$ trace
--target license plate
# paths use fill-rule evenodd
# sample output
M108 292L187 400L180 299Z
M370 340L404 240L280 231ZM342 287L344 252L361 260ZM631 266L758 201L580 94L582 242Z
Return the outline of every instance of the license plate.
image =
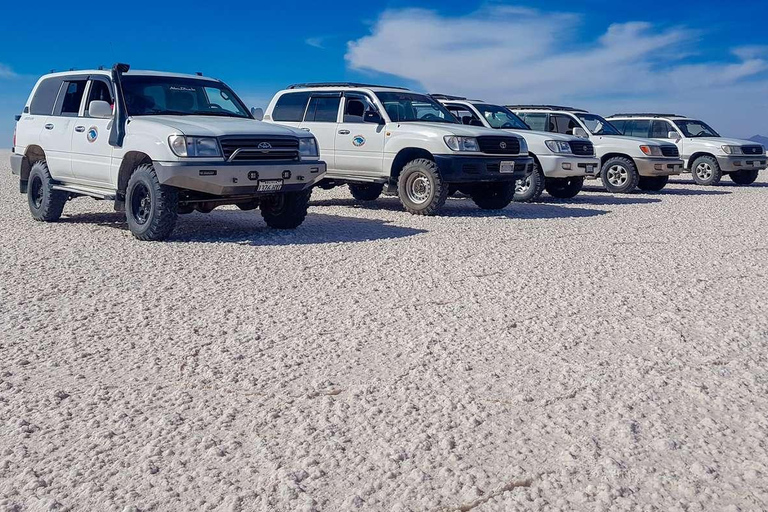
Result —
M283 186L283 180L261 180L258 184L258 192L273 192L280 191Z
M754 166L754 162L752 161L747 161L746 164L748 166Z
M515 162L506 162L502 161L500 164L500 173L514 173L515 169Z

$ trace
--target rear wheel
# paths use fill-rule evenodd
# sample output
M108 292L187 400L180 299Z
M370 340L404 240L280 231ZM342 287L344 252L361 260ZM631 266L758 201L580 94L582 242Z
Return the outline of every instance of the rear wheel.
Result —
M173 187L161 185L154 169L149 163L138 167L131 176L126 189L126 218L130 230L137 239L147 241L158 241L166 239L172 232L176 224L178 209L178 190Z
M508 206L514 198L515 194L516 186L515 182L510 181L506 182L498 182L487 184L479 184L473 187L471 198L479 208L486 210L501 210Z
M570 199L579 194L583 187L584 179L583 177L568 177L566 178L547 178L545 184L546 191L552 196L559 199Z
M383 190L383 185L379 184L350 184L348 186L351 193L354 198L359 201L373 201L379 198Z
M613 157L606 161L601 170L601 176L603 184L608 191L612 193L629 193L633 191L637 188L640 177L635 164L631 159L624 157Z
M260 200L259 207L263 218L269 227L276 229L295 229L303 223L307 214L309 201L311 196L311 189L299 192L290 192L267 197Z
M415 215L434 215L445 203L449 190L449 185L442 180L435 162L427 159L417 159L405 164L398 179L398 194L401 202L408 212Z
M515 202L533 202L539 199L544 190L546 179L538 163L534 161L532 173L526 177L515 182L515 192L513 198Z
M68 199L68 193L63 191L53 190L53 181L50 175L46 161L39 161L34 163L31 169L28 181L27 193L30 212L35 220L45 222L52 222L56 221L61 217L64 206Z
M656 177L641 176L639 182L638 186L641 190L646 191L658 192L665 188L669 181L669 176L654 176Z
M694 161L692 168L692 176L695 183L699 185L708 186L718 185L722 177L722 171L716 159L710 156L701 156Z
M735 183L739 185L750 185L754 183L758 177L760 171L756 170L740 170L735 172L734 172L729 175L730 179Z

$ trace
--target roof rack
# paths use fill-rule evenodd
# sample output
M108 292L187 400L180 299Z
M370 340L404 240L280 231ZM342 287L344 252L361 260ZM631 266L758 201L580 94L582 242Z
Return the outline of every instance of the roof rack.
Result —
M430 94L431 97L437 100L451 100L455 101L462 100L466 100L469 98L458 96L456 96L444 94Z
M651 117L655 118L670 117L685 117L675 114L653 113L618 113L620 114L615 114L609 117L626 117L630 118L639 117Z
M513 110L516 109L531 109L540 110L557 111L580 112L587 113L587 110L564 106L550 105L504 105L508 108Z
M347 87L370 88L384 88L404 90L409 90L404 87L389 86L368 84L352 82L319 82L317 83L304 83L294 84L288 87L288 89L311 88L336 87Z

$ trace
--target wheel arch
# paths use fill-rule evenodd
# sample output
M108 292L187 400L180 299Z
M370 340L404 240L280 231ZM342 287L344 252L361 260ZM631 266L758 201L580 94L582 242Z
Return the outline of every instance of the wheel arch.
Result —
M145 153L138 151L129 151L124 155L119 169L117 183L117 191L119 195L124 197L128 182L131 176L138 166L145 164L151 164L152 162L151 158Z
M38 145L29 145L26 149L22 162L22 166L20 174L20 181L28 181L32 166L38 161L47 159L45 153L42 147Z
M395 157L392 164L390 172L390 180L396 183L403 168L410 161L421 158L429 159L435 163L435 158L433 154L426 149L413 147L409 147L400 150Z
M601 158L601 168L605 165L607 161L613 158L622 158L630 160L636 167L636 161L630 156L623 153L614 152L605 154Z
M693 170L693 165L696 160L701 157L708 157L713 158L717 163L717 158L711 153L704 151L700 151L695 153L690 156L687 163L687 167L689 170Z

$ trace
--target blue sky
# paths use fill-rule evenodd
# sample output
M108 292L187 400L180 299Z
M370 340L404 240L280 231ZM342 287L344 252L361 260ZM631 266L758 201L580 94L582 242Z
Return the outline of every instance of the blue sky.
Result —
M227 81L250 105L264 106L275 91L293 82L324 80L364 80L411 86L417 90L471 95L498 102L568 102L608 115L618 110L659 109L704 117L726 134L744 137L768 132L768 2L734 1L727 3L680 0L676 2L537 2L408 1L339 3L296 0L290 4L234 1L220 4L149 2L134 1L123 11L65 8L63 3L41 0L34 4L34 24L24 23L32 9L17 1L4 6L0 24L0 147L10 146L14 115L20 111L36 78L52 69L87 68L122 60L137 68L189 72L200 71Z

